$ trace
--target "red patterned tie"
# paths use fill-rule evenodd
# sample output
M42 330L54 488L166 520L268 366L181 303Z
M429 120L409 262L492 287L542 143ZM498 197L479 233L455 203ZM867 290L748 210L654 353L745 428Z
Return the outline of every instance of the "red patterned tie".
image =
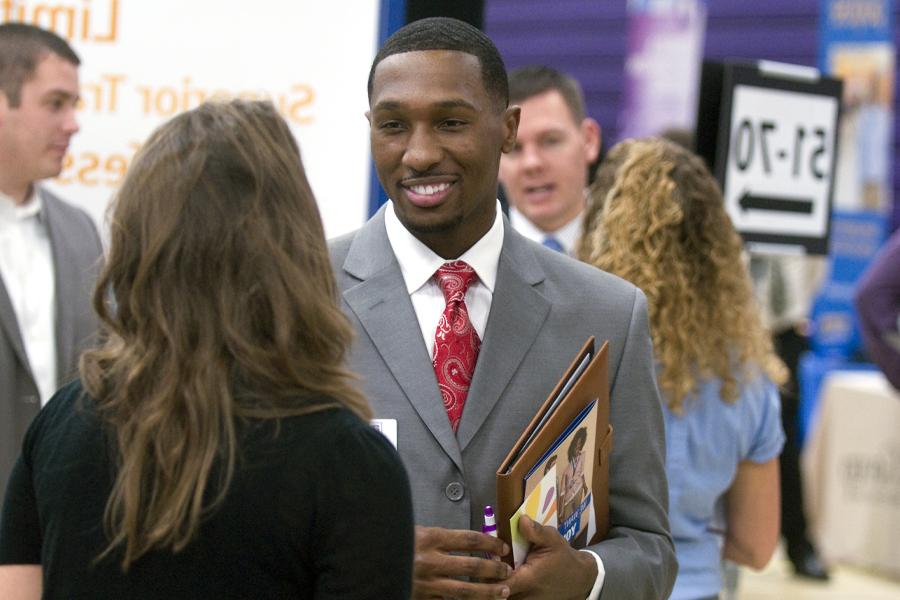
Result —
M433 364L442 398L453 432L457 431L479 352L480 339L469 319L465 299L467 289L476 276L473 268L463 261L450 261L441 266L435 274L442 289L446 304L436 329Z

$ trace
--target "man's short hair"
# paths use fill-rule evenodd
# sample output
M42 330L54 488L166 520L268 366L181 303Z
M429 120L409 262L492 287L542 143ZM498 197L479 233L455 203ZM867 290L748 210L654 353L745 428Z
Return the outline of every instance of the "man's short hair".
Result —
M486 91L501 107L506 108L510 99L505 65L498 50L492 41L482 32L473 26L460 20L446 17L433 17L415 21L401 28L388 39L375 56L368 77L368 96L371 101L374 74L376 67L381 61L390 56L408 52L438 50L458 51L475 56L480 62L483 83Z
M695 133L691 130L686 128L673 126L665 129L658 134L659 137L670 141L688 150L695 151Z
M548 66L528 66L513 70L508 74L509 88L509 101L515 104L549 91L557 91L562 97L569 109L576 123L580 124L586 117L585 103L581 85L572 77Z
M26 23L0 23L0 89L6 96L11 107L18 107L21 100L21 90L24 83L34 76L38 63L49 53L54 54L76 66L80 65L79 57L65 40L53 32Z

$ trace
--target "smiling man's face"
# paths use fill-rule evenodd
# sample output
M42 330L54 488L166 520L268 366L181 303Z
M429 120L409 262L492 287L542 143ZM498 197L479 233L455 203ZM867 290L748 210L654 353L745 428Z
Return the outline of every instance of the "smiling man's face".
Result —
M391 55L378 64L374 73L369 113L371 149L380 181L392 200L398 219L417 238L443 258L457 258L486 233L494 222L500 154L513 148L518 120L518 109L504 107L485 90L479 61L475 56L458 51L428 50Z

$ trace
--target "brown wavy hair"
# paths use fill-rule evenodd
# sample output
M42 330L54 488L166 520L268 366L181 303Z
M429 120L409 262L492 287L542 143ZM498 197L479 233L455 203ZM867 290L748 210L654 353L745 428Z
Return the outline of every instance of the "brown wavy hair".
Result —
M741 257L742 243L727 214L719 186L699 157L667 140L650 139L622 141L609 152L607 177L599 177L590 188L590 212L578 255L580 259L632 282L646 293L653 341L660 367L658 382L672 412L682 413L686 399L695 391L700 378L720 377L722 400L733 403L739 396L740 381L757 367L779 385L786 380L786 369L774 353L770 335L762 325L746 266Z
M353 332L340 307L320 217L293 135L269 102L207 103L173 119L156 130L136 156L111 210L111 246L92 301L101 319L101 346L83 355L80 368L85 387L115 443L118 468L104 517L110 544L100 558L122 546L124 571L150 549L182 550L195 536L202 520L226 495L239 455L237 427L239 419L278 419L341 405L366 420L371 411L343 363Z

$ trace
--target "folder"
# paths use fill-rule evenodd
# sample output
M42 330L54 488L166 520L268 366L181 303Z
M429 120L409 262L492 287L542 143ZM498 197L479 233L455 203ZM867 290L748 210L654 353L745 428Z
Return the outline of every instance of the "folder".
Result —
M543 403L498 469L496 511L499 537L511 544L510 519L525 499L525 480L553 445L592 402L597 401L597 410L594 411L596 439L590 484L596 529L587 545L597 543L607 535L609 527L609 459L612 449L613 431L609 421L608 342L604 342L599 351L594 351L594 337L589 337L547 399Z

